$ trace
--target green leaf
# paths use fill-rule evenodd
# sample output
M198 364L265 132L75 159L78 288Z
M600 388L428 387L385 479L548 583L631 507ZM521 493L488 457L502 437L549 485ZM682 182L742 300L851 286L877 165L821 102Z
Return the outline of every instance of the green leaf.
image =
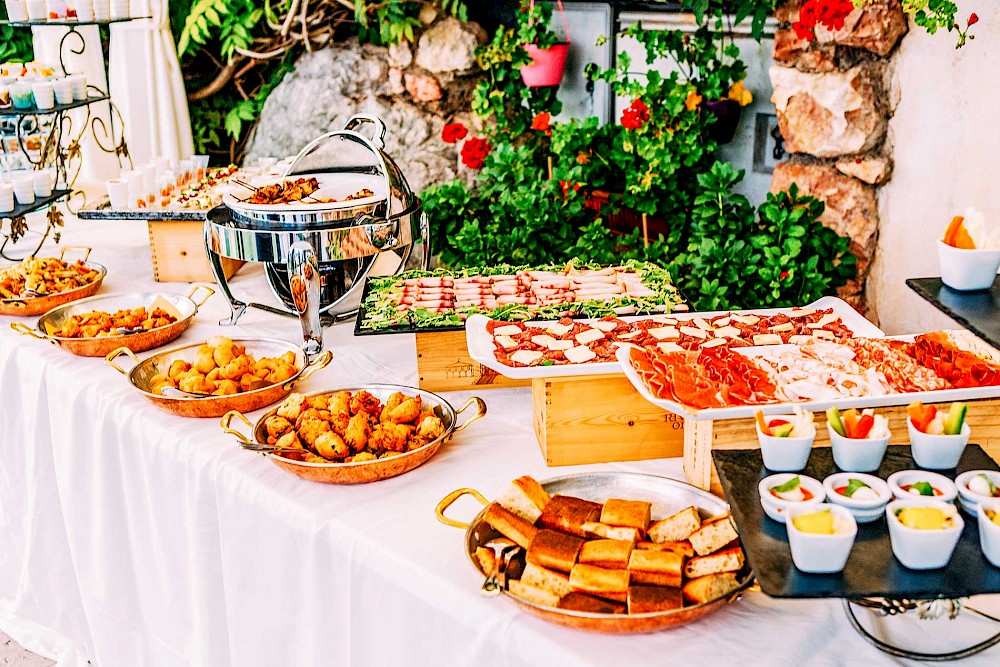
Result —
M801 480L799 476L795 476L784 483L773 487L769 490L779 493L785 493L794 490L799 487Z

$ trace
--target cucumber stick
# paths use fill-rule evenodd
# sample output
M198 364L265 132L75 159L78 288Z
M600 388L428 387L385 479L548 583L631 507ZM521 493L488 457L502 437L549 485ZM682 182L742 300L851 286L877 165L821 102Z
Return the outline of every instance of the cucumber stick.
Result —
M826 412L829 424L834 431L839 435L846 437L847 435L841 416L839 409L836 407L831 407Z
M962 428L967 412L968 407L966 403L954 402L951 406L944 425L944 434L949 435L957 435L961 433Z

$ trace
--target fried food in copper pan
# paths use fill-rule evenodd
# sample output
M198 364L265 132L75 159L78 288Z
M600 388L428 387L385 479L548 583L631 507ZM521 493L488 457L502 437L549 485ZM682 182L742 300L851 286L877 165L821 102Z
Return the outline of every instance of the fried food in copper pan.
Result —
M295 353L290 351L277 358L267 358L255 360L253 356L247 353L246 348L225 337L219 336L210 339L197 350L193 363L178 359L173 361L166 373L154 376L150 381L152 394L161 394L165 386L196 394L231 395L263 388L290 379L301 370L295 365Z
M46 296L79 288L93 282L99 278L100 273L79 261L71 263L55 258L42 258L28 257L19 264L0 271L0 298L6 299L37 296Z
M136 331L147 331L174 323L178 318L157 307L151 313L143 307L134 309L123 309L111 314L101 311L95 311L71 316L60 328L51 334L63 338L89 338L113 336Z

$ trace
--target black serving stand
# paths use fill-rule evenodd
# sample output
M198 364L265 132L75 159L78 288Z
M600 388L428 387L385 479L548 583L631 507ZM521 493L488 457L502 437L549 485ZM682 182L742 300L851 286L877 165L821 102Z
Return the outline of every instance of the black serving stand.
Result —
M998 276L989 289L970 291L955 290L943 284L939 277L909 279L905 283L920 296L961 325L995 347L1000 347L1000 276Z

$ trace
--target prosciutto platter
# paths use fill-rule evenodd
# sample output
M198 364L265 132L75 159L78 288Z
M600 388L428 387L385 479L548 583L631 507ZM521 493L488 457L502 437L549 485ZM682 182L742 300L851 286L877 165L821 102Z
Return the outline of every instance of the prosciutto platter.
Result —
M467 323L467 346L473 359L505 376L517 379L544 377L622 373L614 353L621 346L654 347L665 352L722 348L745 348L754 346L799 343L814 340L837 340L857 336L880 337L884 334L840 299L826 297L806 307L795 308L660 315L643 317L606 317L594 320L563 319L555 321L503 322L480 316L472 316Z
M616 355L628 379L647 400L668 411L697 420L751 417L758 408L769 415L787 411L791 403L816 412L833 406L858 408L903 405L916 401L935 402L959 401L1000 396L1000 354L965 331L941 331L893 339L846 338L835 341L810 341L803 344L739 350L728 348L670 351L654 347L617 349Z
M680 294L673 285L666 271L650 263L630 261L615 267L584 267L573 264L530 267L501 266L457 271L409 272L392 277L370 279L366 287L356 333L386 333L404 331L450 330L464 328L466 318L479 313L501 321L521 321L534 318L589 317L643 313L669 313L686 309Z

